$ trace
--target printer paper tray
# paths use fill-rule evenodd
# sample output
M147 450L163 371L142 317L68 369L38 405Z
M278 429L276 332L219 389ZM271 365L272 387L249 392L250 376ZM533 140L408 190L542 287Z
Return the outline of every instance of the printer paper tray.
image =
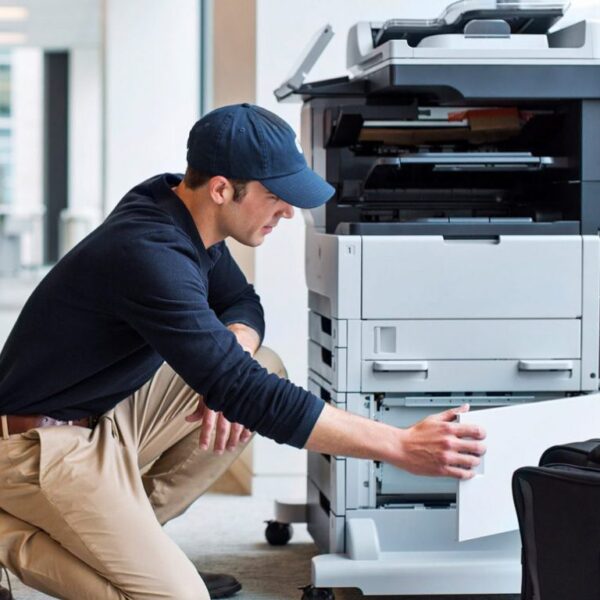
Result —
M593 438L600 434L600 393L516 406L487 409L460 415L460 423L476 423L487 431L487 451L475 477L471 481L460 482L458 497L458 540L463 541L519 529L512 499L511 479L515 470L525 465L537 465L542 452L552 445ZM489 510L481 509L488 506Z
M464 360L362 361L362 373L361 388L363 392L381 392L385 393L474 392L482 391L493 392L579 391L581 387L581 360L516 360Z
M382 236L363 238L362 265L362 319L395 319L400 315L405 319L515 318L519 319L564 318L579 318L582 313L582 266L583 244L580 236L505 236L498 239L457 240L436 236Z

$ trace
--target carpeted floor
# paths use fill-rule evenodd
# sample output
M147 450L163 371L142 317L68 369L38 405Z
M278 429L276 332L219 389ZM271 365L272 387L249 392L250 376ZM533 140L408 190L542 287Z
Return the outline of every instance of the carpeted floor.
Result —
M297 588L310 583L310 559L317 551L304 525L294 525L294 536L292 542L284 547L271 547L264 539L264 520L273 517L273 502L239 495L239 490L235 481L226 475L211 491L192 506L185 515L167 524L166 529L196 565L203 570L215 572L228 572L237 576L243 584L243 591L236 596L236 600L300 600L302 594ZM49 597L24 586L12 576L15 600L41 600ZM336 600L357 600L364 597L358 590L336 590ZM379 597L369 596L369 600L395 600L391 596ZM507 596L485 597L509 600ZM436 596L436 600L442 600L446 597ZM404 596L397 599L412 600ZM451 600L461 600L454 595ZM417 600L426 600L421 596Z

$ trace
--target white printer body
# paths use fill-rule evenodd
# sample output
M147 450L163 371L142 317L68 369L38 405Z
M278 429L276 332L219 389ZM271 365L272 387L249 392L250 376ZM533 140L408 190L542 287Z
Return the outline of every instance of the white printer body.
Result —
M536 463L545 445L600 435L599 362L600 335L600 23L583 22L548 33L565 8L562 3L482 1L454 3L439 20L360 23L349 32L348 65L353 77L283 86L278 96L302 97L302 144L310 166L336 187L336 196L323 207L306 212L306 275L309 292L309 388L334 406L399 427L407 427L426 416L467 402L473 409L463 418L487 427L489 451L476 478L468 482L412 475L393 466L371 461L309 453L307 518L309 530L323 554L313 559L313 584L318 587L358 587L366 594L421 595L448 594L516 594L521 588L520 539L511 497L510 476L516 466Z

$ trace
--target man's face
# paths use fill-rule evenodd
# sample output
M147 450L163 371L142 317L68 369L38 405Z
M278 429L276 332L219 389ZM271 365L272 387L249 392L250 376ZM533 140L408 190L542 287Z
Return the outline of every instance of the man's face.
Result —
M222 224L227 234L242 244L254 247L262 244L266 236L278 223L281 218L291 219L295 213L292 206L270 192L259 181L251 181L246 186L246 193L236 201L231 200L223 207L222 216L223 220Z

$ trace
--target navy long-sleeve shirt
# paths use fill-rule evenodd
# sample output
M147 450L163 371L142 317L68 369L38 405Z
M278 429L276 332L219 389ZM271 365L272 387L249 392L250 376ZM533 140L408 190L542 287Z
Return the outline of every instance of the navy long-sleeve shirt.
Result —
M181 177L164 173L136 186L125 196L100 227L83 240L50 271L27 301L0 355L0 414L43 414L65 420L103 414L145 383L165 360L188 384L201 395L212 410L222 411L226 418L279 442L303 447L323 407L322 400L288 381L268 373L242 349L225 325L243 322L264 336L263 310L253 287L249 285L223 242L205 249L190 213L171 188L180 183Z

